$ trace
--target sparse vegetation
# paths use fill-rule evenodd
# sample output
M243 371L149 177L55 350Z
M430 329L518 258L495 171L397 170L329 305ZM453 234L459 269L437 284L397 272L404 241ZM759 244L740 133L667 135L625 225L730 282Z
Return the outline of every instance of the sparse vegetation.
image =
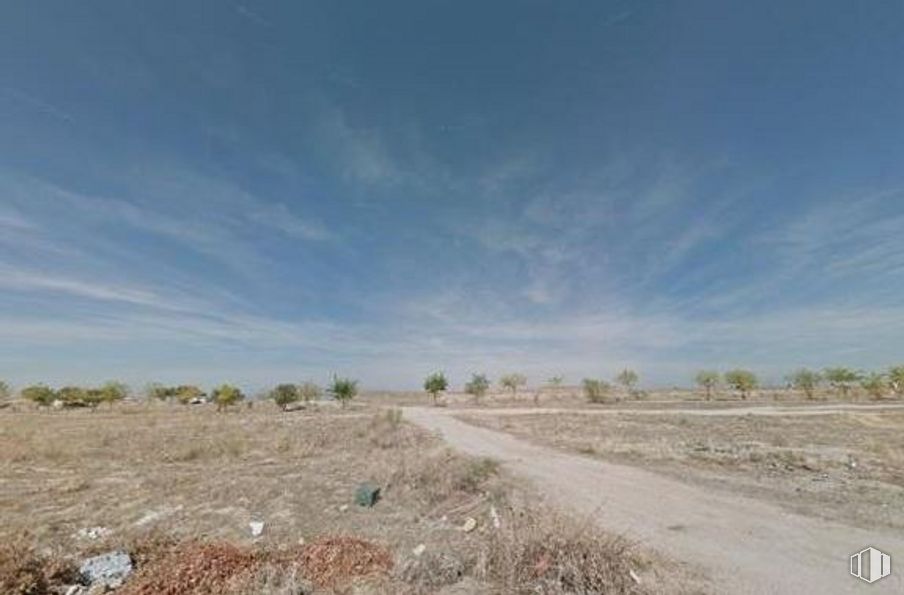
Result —
M205 393L201 388L193 385L180 385L172 391L177 401L183 405L187 405L204 397Z
M611 594L631 594L644 592L631 576L643 564L626 540L609 536L561 515L539 510L519 510L503 523L501 530L492 533L492 542L487 559L487 571L502 593L521 595L540 593L551 595L606 593Z
M237 404L245 399L244 393L238 388L232 385L227 384L223 384L212 391L212 401L216 404L218 412L226 411L229 407Z
M316 383L309 381L305 381L298 388L300 398L305 403L309 403L320 398L322 395L322 389Z
M129 394L129 387L123 383L115 381L109 381L99 388L99 397L100 401L106 403L112 407L114 403L120 402L127 398Z
M438 401L438 395L448 389L448 381L443 372L437 372L427 376L423 385L425 390L432 395L434 405L436 405Z
M174 395L173 390L157 382L152 382L147 385L144 390L145 398L149 401L157 400L160 401L166 401Z
M12 390L10 386L7 382L0 380L0 401L4 401L10 399L12 395Z
M490 386L490 382L485 374L472 374L471 380L465 384L464 391L468 394L473 396L475 402L479 403L481 398L486 394Z
M616 376L616 382L621 385L629 396L635 396L635 386L639 380L639 376L635 371L625 368Z
M600 403L605 402L611 388L609 384L603 380L586 378L582 380L582 386L583 392L588 401L592 403Z
M297 402L301 399L299 387L294 384L285 383L276 386L270 391L269 396L274 402L278 406L284 411L291 405Z
M862 374L844 367L831 367L825 369L823 375L826 381L844 398L848 397L852 388L861 380Z
M896 396L900 397L904 396L904 365L894 366L889 369L888 376L890 388L894 392Z
M739 369L735 369L725 373L724 377L727 384L741 395L742 400L746 400L752 391L758 387L758 380L755 374L749 370Z
M344 409L347 405L358 393L358 381L334 376L329 391L332 396L338 401Z
M564 382L564 376L560 375L550 377L547 381L547 383L552 389L557 389L563 386Z
M817 372L803 368L792 373L789 377L789 381L792 387L803 392L807 399L814 400L815 393L822 381L822 376Z
M883 398L888 388L888 384L885 375L877 372L873 372L863 376L860 381L861 386L868 395L875 400L878 400Z
M81 387L73 386L64 386L57 391L56 398L62 403L64 407L72 407L87 406L87 391Z
M722 377L718 371L706 370L700 370L695 377L695 381L698 386L704 390L705 399L708 401L712 399L716 390L719 385Z
M56 398L56 394L54 390L47 386L42 384L38 384L24 388L21 393L23 398L34 403L40 407L47 407L51 405Z
M527 378L523 374L517 373L511 373L502 376L499 381L500 386L504 389L511 391L513 399L517 397L517 392L519 388L527 385Z

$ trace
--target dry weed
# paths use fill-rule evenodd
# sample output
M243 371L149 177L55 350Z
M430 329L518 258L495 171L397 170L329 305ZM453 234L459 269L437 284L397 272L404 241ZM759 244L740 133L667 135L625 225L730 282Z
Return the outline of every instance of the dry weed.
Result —
M69 563L59 558L41 555L34 551L29 535L20 535L0 543L0 593L7 595L43 595L52 593L54 588L73 582L77 579L77 570Z
M517 511L509 511L500 529L492 533L483 564L485 577L505 593L516 594L633 594L646 592L632 576L644 563L632 550L631 545L623 539L606 535L594 529L586 523L581 524L547 511L526 509Z

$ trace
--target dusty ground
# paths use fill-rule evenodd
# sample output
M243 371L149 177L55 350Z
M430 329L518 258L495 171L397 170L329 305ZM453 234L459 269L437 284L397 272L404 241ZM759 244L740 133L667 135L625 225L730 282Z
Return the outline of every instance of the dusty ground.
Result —
M218 415L209 407L126 405L97 411L0 411L0 543L13 543L56 560L76 560L83 555L160 539L169 544L149 567L151 589L133 587L140 594L213 565L255 568L254 587L232 585L230 592L291 592L285 576L260 578L259 561L266 569L290 556L295 561L311 559L311 548L334 536L351 536L389 553L393 568L356 584L374 592L563 592L580 588L610 592L693 592L696 583L620 539L569 527L570 521L526 503L530 490L497 471L495 462L453 454L439 439L383 411L363 405L345 412L332 407L285 414L265 405ZM353 502L354 489L364 480L382 486L382 500L373 508L361 508ZM0 575L22 552L0 549ZM266 523L262 537L253 539L248 529L252 520ZM469 516L478 519L478 529L467 533L459 528ZM102 526L102 537L80 537L79 531ZM321 588L346 593L349 580ZM193 560L186 569L175 568L172 560ZM492 508L497 510L502 528L493 528ZM411 550L423 543L426 553L417 558ZM629 575L634 570L645 580L640 586ZM595 557L593 564L577 563L590 553ZM190 555L178 548L193 547Z
M471 455L493 457L514 473L528 479L556 505L578 511L607 530L616 531L677 559L700 565L713 582L713 592L756 594L765 593L859 593L865 585L848 575L848 555L870 544L894 555L904 549L901 529L885 527L858 528L847 519L816 518L791 512L761 495L701 481L698 470L692 467L679 474L677 462L664 463L660 471L651 471L644 459L626 459L627 464L608 462L593 451L586 454L537 443L555 443L556 427L550 423L562 414L529 414L543 419L521 439L502 431L488 429L458 419L454 409L421 407L406 409L407 417L440 433L451 444ZM873 593L900 593L904 585L904 577L893 575L870 587ZM508 410L471 417L471 421L485 424L488 418L508 424L523 417ZM744 416L697 415L691 421L723 421L740 419ZM610 415L583 415L584 419L603 424L622 417L622 413ZM756 416L758 421L774 422L776 416ZM656 416L634 414L646 424ZM582 428L582 436L593 432L594 426ZM798 417L813 420L820 416ZM567 434L567 427L557 429Z
M513 396L511 392L501 390L495 387L476 403L473 396L457 391L447 391L440 396L440 405L452 408L470 408L476 406L487 409L518 409L535 406L581 410L596 408L610 410L669 409L673 408L713 410L768 405L791 405L811 407L851 404L899 404L903 401L890 394L879 400L872 399L855 389L847 398L843 398L835 391L822 388L810 400L800 391L779 387L754 390L746 400L726 389L718 390L709 401L699 390L679 389L662 389L643 391L630 395L621 389L612 389L603 404L593 405L588 403L578 385L557 388L533 388L523 389ZM423 391L371 391L362 395L362 401L377 406L433 406L432 397Z
M855 526L904 528L904 410L856 410L835 413L823 410L790 410L793 414L783 415L781 410L768 409L768 414L715 415L716 411L708 411L703 415L688 411L583 413L538 413L495 415L480 414L462 415L466 421L519 436L531 441L614 462L634 465L688 481L775 502L794 512L846 522Z

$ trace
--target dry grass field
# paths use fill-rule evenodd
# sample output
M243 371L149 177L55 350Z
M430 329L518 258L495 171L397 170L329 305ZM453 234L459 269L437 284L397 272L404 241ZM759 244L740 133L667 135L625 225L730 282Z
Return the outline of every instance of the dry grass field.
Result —
M219 415L212 407L124 404L108 410L36 411L19 407L0 411L0 543L0 592L34 594L59 592L74 579L73 566L84 556L120 548L130 552L138 568L121 593L286 593L327 592L424 593L554 593L577 592L640 593L693 591L692 583L673 567L659 563L621 539L590 530L530 502L529 491L501 473L493 461L454 455L436 438L401 420L398 411L363 405L344 410L328 406L284 414L268 403ZM382 487L381 500L371 508L356 505L352 496L362 481ZM250 522L264 522L262 535L251 537ZM461 529L470 517L478 522L473 532Z
M847 412L822 415L694 415L677 412L634 412L626 410L631 404L625 404L605 415L576 411L539 412L520 414L460 414L460 418L470 423L510 433L533 442L616 462L643 467L688 481L773 501L796 512L827 518L857 526L904 528L904 412L897 410L874 412Z

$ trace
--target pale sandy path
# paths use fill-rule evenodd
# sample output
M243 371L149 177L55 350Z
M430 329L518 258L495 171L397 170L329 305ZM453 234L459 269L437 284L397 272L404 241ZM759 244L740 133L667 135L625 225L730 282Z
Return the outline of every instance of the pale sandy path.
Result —
M904 560L904 535L887 531L868 531L792 514L766 503L677 481L635 467L613 464L532 445L507 434L476 427L452 417L453 411L414 407L403 410L406 418L421 426L440 433L452 447L467 453L496 459L515 474L531 480L540 491L561 508L592 516L607 530L622 534L673 558L700 566L712 581L714 593L739 594L763 594L904 593L904 572L895 570ZM892 556L893 574L870 586L849 575L849 555L871 544Z
M506 416L532 414L565 414L598 415L628 414L635 415L682 415L705 416L735 416L752 415L775 416L807 416L830 415L840 413L875 413L885 411L904 410L904 404L899 403L858 405L852 404L811 405L797 406L755 405L747 407L732 407L705 409L689 409L667 408L655 409L619 407L607 408L565 408L543 407L471 408L448 409L450 414L464 415Z

